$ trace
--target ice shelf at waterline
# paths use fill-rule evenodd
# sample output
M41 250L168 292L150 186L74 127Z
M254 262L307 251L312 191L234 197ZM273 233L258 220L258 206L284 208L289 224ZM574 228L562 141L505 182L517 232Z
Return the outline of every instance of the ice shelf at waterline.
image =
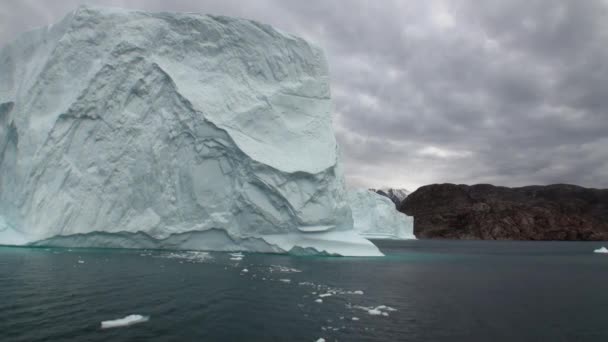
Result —
M331 104L327 66L322 50L297 37L277 31L270 26L243 19L185 13L153 13L81 6L57 24L23 34L0 51L0 215L0 243L70 246L139 247L317 253L370 256L382 255L374 245L355 233L345 191L331 119Z
M404 214L396 210L395 205L389 198L372 191L365 189L348 190L349 205L350 204L354 221L354 228L359 234L365 237L375 239L415 239L413 231L413 217Z

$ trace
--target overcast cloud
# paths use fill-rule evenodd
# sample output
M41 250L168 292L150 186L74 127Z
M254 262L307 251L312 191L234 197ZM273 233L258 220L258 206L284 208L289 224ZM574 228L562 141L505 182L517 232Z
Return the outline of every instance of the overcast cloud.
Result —
M439 1L331 1L325 0L307 1L263 0L256 1L200 0L144 1L0 0L0 45L8 42L21 32L54 22L81 3L151 10L189 11L245 17L265 22L309 40L324 48L330 65L336 134L341 145L347 180L351 186L377 187L386 186L414 189L424 184L445 182L460 183L489 183L511 186L534 184L571 183L593 187L608 187L608 4L604 1L467 0Z

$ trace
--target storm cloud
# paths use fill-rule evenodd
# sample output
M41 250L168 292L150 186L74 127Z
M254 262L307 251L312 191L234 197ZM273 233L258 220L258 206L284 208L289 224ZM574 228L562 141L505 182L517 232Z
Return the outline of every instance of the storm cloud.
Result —
M533 0L487 1L303 1L261 0L257 1L197 0L150 1L0 0L0 44L6 44L21 32L55 22L81 3L160 11L183 11L230 15L258 20L303 37L324 48L330 65L334 106L334 124L342 152L348 185L359 187L405 187L411 190L428 183L489 183L511 186L534 184L570 183L593 187L608 187L608 3L604 1L537 1Z

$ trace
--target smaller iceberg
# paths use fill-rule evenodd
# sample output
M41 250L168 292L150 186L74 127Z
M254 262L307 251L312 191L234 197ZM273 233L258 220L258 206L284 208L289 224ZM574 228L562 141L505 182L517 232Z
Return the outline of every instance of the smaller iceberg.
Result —
M394 203L388 198L370 190L362 189L348 190L348 198L352 211L354 230L363 237L373 239L415 239L413 231L413 217L404 214L396 210Z
M103 321L101 323L101 329L124 327L140 323L146 322L149 320L149 316L144 316L137 314L132 314L122 318L113 320Z
M607 248L603 246L603 247L594 250L594 253L607 254L608 254L608 248Z

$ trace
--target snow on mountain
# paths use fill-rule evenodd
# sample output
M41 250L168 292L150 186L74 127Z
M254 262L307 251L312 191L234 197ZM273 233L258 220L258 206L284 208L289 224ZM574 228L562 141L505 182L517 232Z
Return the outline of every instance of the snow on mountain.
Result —
M413 217L404 214L396 210L394 203L388 198L370 190L362 189L348 190L348 195L353 217L355 230L365 237L379 239L415 239L413 232Z
M0 214L4 219L0 232L0 243L30 243L67 246L144 247L187 249L250 250L266 252L321 252L346 255L381 255L377 247L354 233L332 127L328 70L322 50L301 39L253 21L188 13L153 13L104 8L81 7L56 24L24 34L0 50Z
M385 188L381 188L377 189L369 189L381 195L389 198L395 205L398 208L401 203L410 193L409 191L405 189Z

